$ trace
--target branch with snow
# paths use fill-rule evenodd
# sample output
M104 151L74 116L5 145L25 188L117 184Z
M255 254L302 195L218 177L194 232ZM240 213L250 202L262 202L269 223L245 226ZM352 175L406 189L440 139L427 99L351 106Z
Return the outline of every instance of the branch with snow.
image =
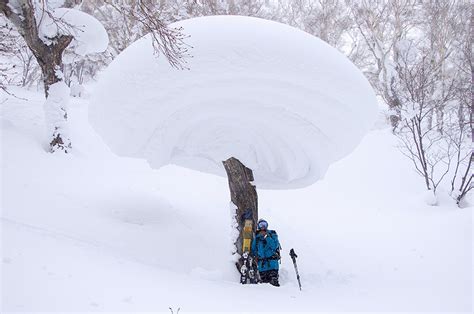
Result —
M189 49L192 47L185 42L188 36L183 33L183 28L175 26L168 26L163 20L158 17L153 1L145 1L139 0L135 3L124 7L117 4L115 0L107 0L105 1L120 13L126 15L128 19L138 22L144 34L149 34L152 39L152 43L154 50L157 55L162 54L165 56L171 66L178 69L186 69L187 58L191 57Z

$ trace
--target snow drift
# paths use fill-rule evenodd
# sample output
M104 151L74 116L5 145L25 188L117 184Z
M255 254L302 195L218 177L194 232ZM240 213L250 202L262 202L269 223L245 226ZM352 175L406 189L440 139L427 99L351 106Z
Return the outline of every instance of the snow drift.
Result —
M440 199L437 207L428 206L419 198L424 188L408 159L395 148L398 142L389 129L369 132L349 156L331 166L323 180L305 189L279 191L259 190L259 215L269 220L270 228L278 231L282 245L281 288L268 285L241 285L231 257L229 194L226 179L170 165L151 172L145 160L115 157L86 122L89 102L86 98L72 98L69 112L70 134L75 146L70 154L49 154L42 147L45 123L42 108L44 93L12 87L11 91L19 98L4 94L0 117L0 140L4 148L0 154L1 189L2 195L0 217L1 243L1 313L170 313L168 307L181 308L180 313L237 313L240 309L263 313L417 312L472 313L472 242L473 207L459 210L448 195ZM289 251L293 246L299 255L298 263L304 291L299 291Z
M143 37L120 54L102 75L90 108L90 122L117 155L147 159L152 167L158 168L168 164L175 164L204 172L225 175L221 161L233 156L252 169L258 186L265 188L295 188L310 185L323 176L330 164L346 155L355 148L374 121L376 113L376 98L369 84L360 71L343 55L316 37L290 26L257 18L230 16L215 16L189 19L170 26L182 26L189 37L187 43L193 47L188 64L190 70L176 70L169 65L164 57L155 57L150 36Z

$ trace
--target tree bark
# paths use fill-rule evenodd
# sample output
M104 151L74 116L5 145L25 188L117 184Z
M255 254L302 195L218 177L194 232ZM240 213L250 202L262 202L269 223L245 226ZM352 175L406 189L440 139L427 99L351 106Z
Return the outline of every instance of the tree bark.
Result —
M256 188L252 183L254 179L252 170L243 165L238 159L231 157L223 162L228 178L231 200L236 206L236 218L238 226L239 235L235 244L237 253L242 255L242 231L246 214L248 213L253 221L253 231L255 231L258 218L258 200Z

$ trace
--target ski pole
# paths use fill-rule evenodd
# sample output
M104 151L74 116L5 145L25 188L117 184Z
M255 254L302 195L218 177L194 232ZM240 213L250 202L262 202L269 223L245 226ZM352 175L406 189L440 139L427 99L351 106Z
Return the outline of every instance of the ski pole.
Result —
M289 253L291 258L292 259L296 274L299 286L300 292L302 288L301 286L300 277L297 266L296 262L296 258L298 257L295 252L293 248L292 248Z

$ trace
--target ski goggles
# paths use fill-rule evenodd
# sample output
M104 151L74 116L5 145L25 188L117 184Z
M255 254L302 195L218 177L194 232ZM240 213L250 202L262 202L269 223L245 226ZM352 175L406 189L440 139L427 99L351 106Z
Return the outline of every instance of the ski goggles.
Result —
M268 226L268 225L267 221L263 220L262 220L258 222L258 229L261 230L266 230Z

